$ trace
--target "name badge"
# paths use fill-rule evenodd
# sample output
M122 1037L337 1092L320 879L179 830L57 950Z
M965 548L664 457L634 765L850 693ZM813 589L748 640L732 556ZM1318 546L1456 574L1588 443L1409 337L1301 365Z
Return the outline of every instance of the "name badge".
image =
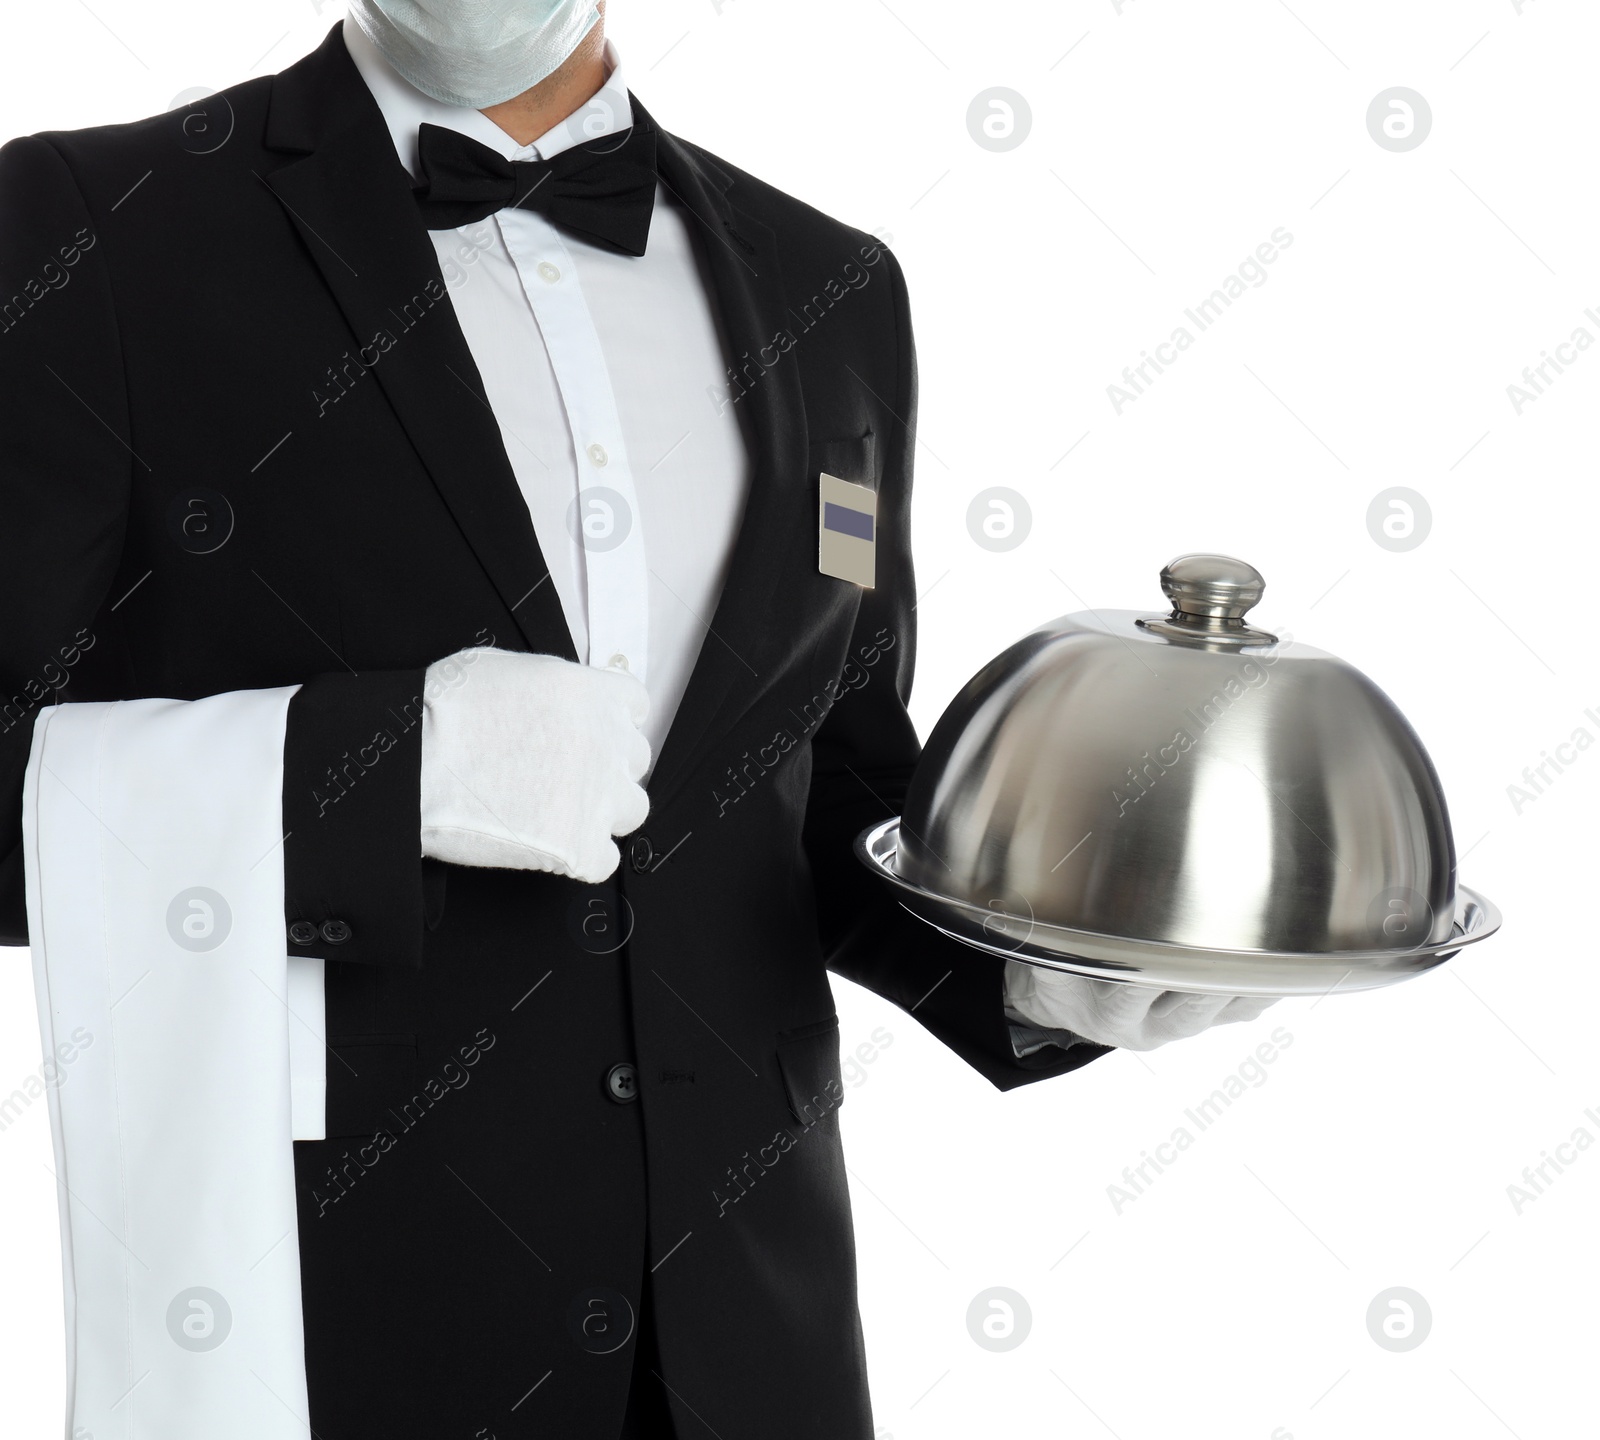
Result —
M818 566L821 573L869 588L874 588L877 494L869 488L822 472L820 476L819 499Z

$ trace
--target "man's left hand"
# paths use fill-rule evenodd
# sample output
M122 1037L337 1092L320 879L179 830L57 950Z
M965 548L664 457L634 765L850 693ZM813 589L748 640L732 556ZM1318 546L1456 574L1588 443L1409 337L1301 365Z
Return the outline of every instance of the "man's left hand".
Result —
M1139 1051L1154 1049L1171 1041L1192 1036L1215 1025L1256 1020L1277 997L1244 997L1169 991L1121 982L1096 980L1010 960L1006 965L1005 996L1007 1014L1019 1022L1047 1030L1064 1030L1093 1043Z

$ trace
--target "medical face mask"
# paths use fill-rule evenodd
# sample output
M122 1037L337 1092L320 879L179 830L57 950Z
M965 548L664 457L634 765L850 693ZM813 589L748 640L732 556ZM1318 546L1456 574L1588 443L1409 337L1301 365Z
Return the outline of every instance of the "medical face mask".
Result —
M600 16L593 0L350 0L350 10L360 27L400 75L424 93L444 103L473 108L485 108L516 96L553 73L572 53Z

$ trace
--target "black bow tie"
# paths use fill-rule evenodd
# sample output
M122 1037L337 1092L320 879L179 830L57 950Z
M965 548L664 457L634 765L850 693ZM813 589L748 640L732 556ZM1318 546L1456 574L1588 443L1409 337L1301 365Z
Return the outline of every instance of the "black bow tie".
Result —
M633 256L645 254L656 184L656 130L642 114L628 130L569 148L544 161L509 161L483 144L455 130L424 123L419 128L419 164L424 179L413 189L424 224L430 231L469 225L509 206L538 212L562 229L581 238Z

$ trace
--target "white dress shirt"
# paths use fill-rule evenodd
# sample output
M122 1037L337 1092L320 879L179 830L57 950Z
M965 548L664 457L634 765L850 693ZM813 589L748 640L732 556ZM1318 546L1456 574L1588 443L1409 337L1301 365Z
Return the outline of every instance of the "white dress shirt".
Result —
M510 207L474 225L431 232L446 285L500 431L580 659L598 666L622 663L646 685L652 701L644 731L656 756L688 682L723 585L749 482L748 452L733 408L715 401L725 394L726 362L717 320L700 268L693 219L659 183L644 257L622 256L560 231L539 213ZM630 127L632 112L616 48L606 42L607 79L601 90L572 116L524 147L478 110L442 104L402 80L354 20L342 27L347 48L383 113L403 166L416 178L418 125L428 123L458 130L510 160L541 160L590 138Z

